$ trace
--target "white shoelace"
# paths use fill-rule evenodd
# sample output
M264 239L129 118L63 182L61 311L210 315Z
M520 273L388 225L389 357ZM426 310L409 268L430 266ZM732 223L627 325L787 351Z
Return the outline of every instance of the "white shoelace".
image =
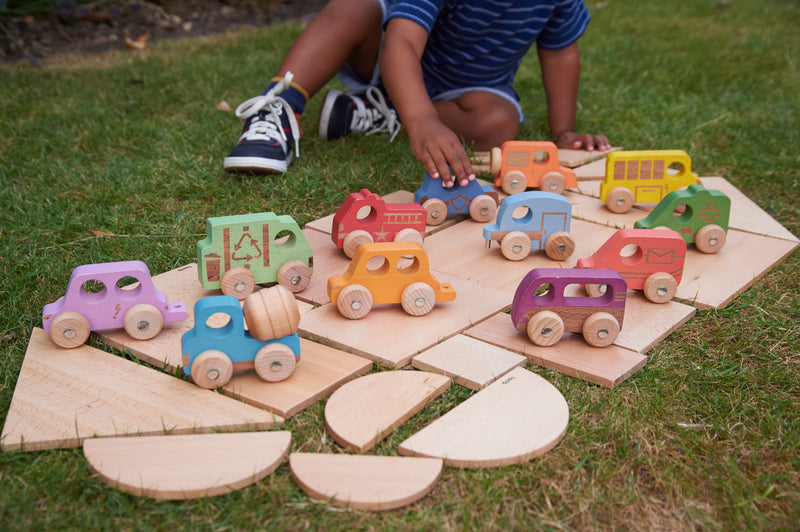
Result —
M375 107L371 110L368 110L360 98L348 95L352 99L356 106L356 110L353 115L351 126L352 130L357 133L363 133L367 135L384 131L391 132L390 142L392 142L401 129L401 125L397 117L396 112L387 105L383 95L377 87L369 87L365 93L365 98Z
M250 127L242 134L242 138L249 140L277 140L286 152L287 137L280 118L282 113L286 113L294 140L296 156L299 156L299 145L300 129L293 108L282 98L277 95L290 87L293 76L291 72L287 72L282 80L266 93L247 100L238 106L235 112L236 116L245 120L257 114L266 108L264 119L255 119L250 123Z

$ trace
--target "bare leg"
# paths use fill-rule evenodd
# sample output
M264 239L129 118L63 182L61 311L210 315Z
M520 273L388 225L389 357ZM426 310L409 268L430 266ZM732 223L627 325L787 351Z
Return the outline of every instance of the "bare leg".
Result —
M349 62L354 69L365 79L370 79L377 61L381 38L382 11L379 3L375 0L331 0L303 31L287 53L276 74L282 77L288 70L293 73L295 82L306 90L310 98L335 76L345 62Z
M519 127L519 116L515 107L507 100L493 93L482 91L472 91L464 94L455 100L433 102L441 121L458 135L474 145L476 150L488 150L493 147L500 146L502 142L516 138Z

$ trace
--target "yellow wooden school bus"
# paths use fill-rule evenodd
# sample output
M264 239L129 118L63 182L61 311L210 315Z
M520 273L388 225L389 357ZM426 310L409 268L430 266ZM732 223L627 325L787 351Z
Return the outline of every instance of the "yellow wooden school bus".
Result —
M648 151L620 151L610 153L607 157L605 177L600 186L600 198L613 213L625 213L636 203L656 203L671 192L698 183L698 176L691 171L691 159L684 150L650 150Z

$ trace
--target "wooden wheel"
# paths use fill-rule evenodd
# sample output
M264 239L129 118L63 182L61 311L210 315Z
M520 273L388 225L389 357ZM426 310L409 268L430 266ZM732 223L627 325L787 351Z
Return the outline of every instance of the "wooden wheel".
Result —
M429 225L436 226L444 222L447 216L447 206L442 200L435 198L430 198L422 204L423 208L427 211L426 223Z
M607 288L607 284L586 284L584 288L590 297L599 297L603 296L606 292Z
M292 260L283 264L278 270L277 279L278 284L293 293L297 293L303 291L310 284L311 271L308 265L298 260Z
M572 237L565 231L558 231L551 234L548 238L545 244L545 251L547 256L551 259L561 261L565 260L571 256L575 249L575 243Z
M616 187L607 194L606 203L607 208L612 212L619 214L628 212L632 207L634 203L633 193L628 189L624 187Z
M487 222L493 219L497 210L497 205L494 199L487 195L483 194L473 199L470 203L469 208L470 218L476 222L483 223Z
M548 172L541 178L539 188L542 191L550 192L562 195L566 188L566 181L563 175L559 172L552 171L554 172Z
M495 176L499 174L502 166L502 152L501 148L497 147L493 147L490 152L490 173Z
M527 326L527 333L530 340L535 344L541 346L550 346L555 344L562 338L564 331L564 323L560 316L554 312L550 311L541 311L530 317Z
M207 350L198 355L192 363L190 371L192 379L199 387L207 389L214 389L223 386L228 383L233 373L233 366L229 358L224 352L217 350Z
M156 307L148 304L138 304L129 309L125 314L124 319L124 328L127 334L133 338L139 340L145 340L153 338L161 331L163 324L163 317Z
M295 333L298 329L300 320L300 312L294 295L287 289L280 285L276 285L269 288L260 290L248 296L243 305L243 314L251 335L260 341L266 341Z
M222 294L234 296L239 300L243 300L254 291L255 285L255 278L252 272L247 269L240 267L230 268L222 277L221 286Z
M416 242L422 245L423 243L423 235L418 231L414 229L410 228L404 228L399 231L395 234L394 241L399 242Z
M703 227L697 231L695 238L695 245L700 252L711 254L716 253L723 248L726 242L726 232L719 226L715 224L711 224Z
M255 371L262 380L269 382L278 382L286 379L293 373L296 363L296 357L290 348L284 344L280 343L274 343L265 346L260 349L256 355L254 362Z
M523 172L517 170L513 170L504 174L501 183L501 188L506 194L511 195L525 191L527 187L527 178Z
M373 298L371 293L366 287L357 284L349 285L342 289L337 298L337 307L342 315L349 319L360 319L367 315L371 310L373 303Z
M585 339L589 344L595 347L604 347L612 344L619 334L620 328L618 320L612 315L606 312L598 312L591 315L585 320L582 328L582 332Z
M53 343L62 348L74 348L84 344L88 338L91 331L89 322L84 316L76 312L65 312L55 317L50 325L49 334Z
M366 230L354 230L347 234L343 243L343 250L346 256L352 259L355 253L357 247L363 243L370 243L374 241L372 237Z
M436 297L434 289L424 282L415 282L406 287L403 291L401 297L401 304L404 311L410 315L415 316L421 316L430 312L436 303Z
M531 248L531 241L529 237L523 233L518 231L512 231L505 235L501 241L501 251L504 257L505 257L509 260L517 261L522 260L529 255Z
M677 290L677 282L669 273L663 272L656 272L648 277L645 281L643 291L646 298L652 302L657 303L665 303L671 300Z

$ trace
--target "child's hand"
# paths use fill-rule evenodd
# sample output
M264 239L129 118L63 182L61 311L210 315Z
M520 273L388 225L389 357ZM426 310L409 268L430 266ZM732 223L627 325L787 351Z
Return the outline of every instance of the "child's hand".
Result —
M611 148L610 142L605 135L580 134L570 131L564 131L557 135L555 142L559 148L572 149L584 149L590 151L596 150L605 151Z
M425 166L427 170L434 179L442 178L444 187L452 187L454 177L463 187L475 178L470 160L457 135L436 118L432 118L412 124L405 124L413 153Z

